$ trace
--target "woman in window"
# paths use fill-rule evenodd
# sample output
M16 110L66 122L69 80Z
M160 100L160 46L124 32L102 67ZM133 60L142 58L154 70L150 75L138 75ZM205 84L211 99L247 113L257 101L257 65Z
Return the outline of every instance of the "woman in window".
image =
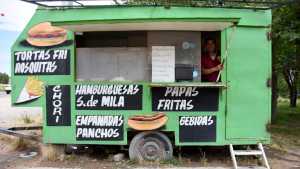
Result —
M203 81L208 82L216 82L216 81L218 77L219 71L223 69L223 65L221 63L220 56L217 56L215 41L211 39L206 40L205 49L204 55L201 58L201 67L202 77Z

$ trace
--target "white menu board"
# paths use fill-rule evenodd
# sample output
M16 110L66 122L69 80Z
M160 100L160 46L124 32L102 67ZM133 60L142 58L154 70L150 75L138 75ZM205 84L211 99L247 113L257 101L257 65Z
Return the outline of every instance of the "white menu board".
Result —
M175 82L175 47L173 46L152 46L152 82Z

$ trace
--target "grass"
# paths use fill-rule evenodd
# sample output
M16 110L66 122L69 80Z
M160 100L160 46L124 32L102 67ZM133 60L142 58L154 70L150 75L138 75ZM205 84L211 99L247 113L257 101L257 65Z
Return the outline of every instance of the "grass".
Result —
M173 158L169 160L160 161L160 164L164 165L168 165L179 166L181 164L179 160L175 158Z
M24 113L20 115L18 119L17 119L20 124L29 124L42 125L42 115L40 114L33 115L29 114L26 112L24 112Z
M19 138L14 136L6 135L1 135L0 133L0 141L2 153L3 152L18 151L22 151L28 148L28 147L32 147L32 145L31 141L25 140L27 139Z
M41 145L40 149L42 156L42 158L46 160L51 161L63 160L65 158L64 151L64 147L61 145L48 144L44 144L42 145ZM70 160L75 157L72 156L71 157L70 155L68 160Z
M21 116L21 121L26 124L30 124L34 122L34 120L28 115L26 114Z
M11 146L13 150L18 150L20 151L25 150L28 146L29 142L21 138L16 138L12 140L11 145Z
M280 99L278 103L278 111L275 119L270 129L272 136L273 145L280 146L278 147L295 146L300 147L300 98L298 101L297 107L293 108L292 109L289 105L289 101L286 99Z
M0 91L4 91L4 87L6 87L2 84L0 84Z

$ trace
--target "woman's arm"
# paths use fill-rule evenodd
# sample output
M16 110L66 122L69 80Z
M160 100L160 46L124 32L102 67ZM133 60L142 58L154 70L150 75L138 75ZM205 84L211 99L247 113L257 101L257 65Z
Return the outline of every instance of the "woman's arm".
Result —
M217 71L221 70L223 67L223 65L221 64L218 65L212 68L206 69L202 67L202 69L201 69L203 74L208 75L206 74L210 74Z
M206 75L209 74L213 73L213 72L217 71L216 67L212 67L214 68L210 68L208 69L202 68L202 73Z

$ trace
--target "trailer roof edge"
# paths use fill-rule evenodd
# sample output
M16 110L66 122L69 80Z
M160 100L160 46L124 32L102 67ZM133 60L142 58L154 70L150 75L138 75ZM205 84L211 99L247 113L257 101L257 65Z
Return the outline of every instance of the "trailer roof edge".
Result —
M66 9L73 8L89 8L112 7L129 7L134 6L132 7L138 6L142 7L155 6L160 7L162 6L167 8L174 7L191 7L214 8L244 9L261 10L265 10L272 9L295 3L298 1L296 0L286 0L278 2L273 1L269 0L270 1L250 0L252 1L246 0L224 0L220 3L219 1L214 2L210 2L206 0L192 0L190 4L185 5L174 3L168 3L164 4L160 3L151 3L121 4L117 4L113 5L113 4L106 5L94 4L95 5L88 4L84 4L87 0L71 0L55 1L56 5L53 0L20 0L22 1L33 4L43 7L48 8L62 8ZM97 0L88 0L93 2L97 2ZM61 2L61 4L60 4L57 2Z

